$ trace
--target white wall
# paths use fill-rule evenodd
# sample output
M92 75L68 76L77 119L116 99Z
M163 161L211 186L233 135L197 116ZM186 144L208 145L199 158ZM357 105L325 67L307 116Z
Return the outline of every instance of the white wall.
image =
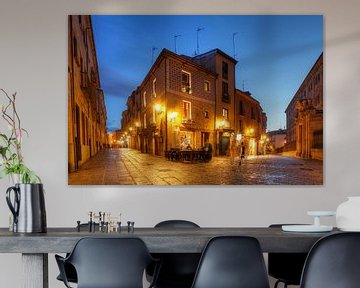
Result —
M201 0L197 1L141 0L134 1L82 0L0 0L0 86L8 91L17 91L19 110L22 116L23 125L31 134L24 144L24 153L27 162L42 178L46 188L48 226L73 226L78 219L85 220L88 210L103 210L123 213L125 220L134 220L137 226L151 226L165 218L185 218L196 221L202 226L265 226L277 222L307 222L312 220L305 214L307 210L333 210L349 195L360 195L359 182L360 112L359 82L360 68L360 26L359 18L360 2L356 0L295 0L291 1L283 0L272 1L266 0L243 1L239 0ZM67 182L67 14L211 14L324 14L325 128L326 155L325 160L325 185L320 187L290 186L209 186L163 187L119 186L68 187ZM0 271L1 287L20 287L20 256L0 254ZM8 209L5 203L5 190L8 185L7 180L1 180L0 185L3 195L0 205L0 226L8 225ZM55 262L51 254L50 259L50 287L63 287L54 280L56 273ZM335 224L333 219L327 223Z

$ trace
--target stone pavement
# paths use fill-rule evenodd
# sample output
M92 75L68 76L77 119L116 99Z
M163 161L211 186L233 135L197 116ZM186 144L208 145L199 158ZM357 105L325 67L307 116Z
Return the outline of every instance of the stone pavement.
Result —
M88 161L77 171L69 174L68 179L68 185L212 185L216 184L237 185L315 185L323 185L323 162L315 160L305 160L296 158L270 155L249 157L239 165L239 158L235 158L233 165L228 157L214 157L209 163L187 163L170 161L163 157L140 153L138 150L122 148L120 149L105 149L101 151L94 157Z

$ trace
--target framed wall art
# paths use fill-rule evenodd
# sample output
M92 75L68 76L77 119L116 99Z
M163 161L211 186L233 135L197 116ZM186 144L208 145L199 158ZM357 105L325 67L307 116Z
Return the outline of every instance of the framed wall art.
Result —
M304 185L323 185L323 17L319 15L69 15L68 23L68 185Z

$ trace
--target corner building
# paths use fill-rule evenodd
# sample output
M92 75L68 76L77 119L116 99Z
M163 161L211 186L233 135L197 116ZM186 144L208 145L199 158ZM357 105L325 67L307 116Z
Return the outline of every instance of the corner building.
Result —
M237 61L220 50L215 49L203 54L192 57L176 54L166 49L163 49L140 86L128 97L127 110L123 112L121 123L124 138L131 143L129 147L148 153L156 155L164 155L169 149L181 149L189 145L193 149L200 149L207 142L212 144L214 155L226 155L231 138L236 133L235 96L235 66Z

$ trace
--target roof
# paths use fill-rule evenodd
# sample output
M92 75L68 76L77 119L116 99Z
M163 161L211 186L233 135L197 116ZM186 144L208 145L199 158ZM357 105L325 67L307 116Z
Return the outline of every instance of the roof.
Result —
M228 59L234 63L235 64L239 63L238 62L238 61L221 50L217 48L214 49L209 51L195 56L192 58L200 58L211 54L215 54L217 53Z
M254 101L260 105L260 102L253 97L252 97L250 92L248 91L243 91L239 89L235 89L235 95L236 97L236 93L240 93L247 96L249 99L250 97L250 100Z
M153 64L146 75L140 86L142 86L146 81L151 74L151 73L160 63L164 58L169 57L176 59L181 62L189 64L195 67L200 70L204 71L205 73L210 74L216 77L217 77L218 74L211 70L203 66L192 60L192 58L187 56L181 55L179 55L165 48L164 47Z

